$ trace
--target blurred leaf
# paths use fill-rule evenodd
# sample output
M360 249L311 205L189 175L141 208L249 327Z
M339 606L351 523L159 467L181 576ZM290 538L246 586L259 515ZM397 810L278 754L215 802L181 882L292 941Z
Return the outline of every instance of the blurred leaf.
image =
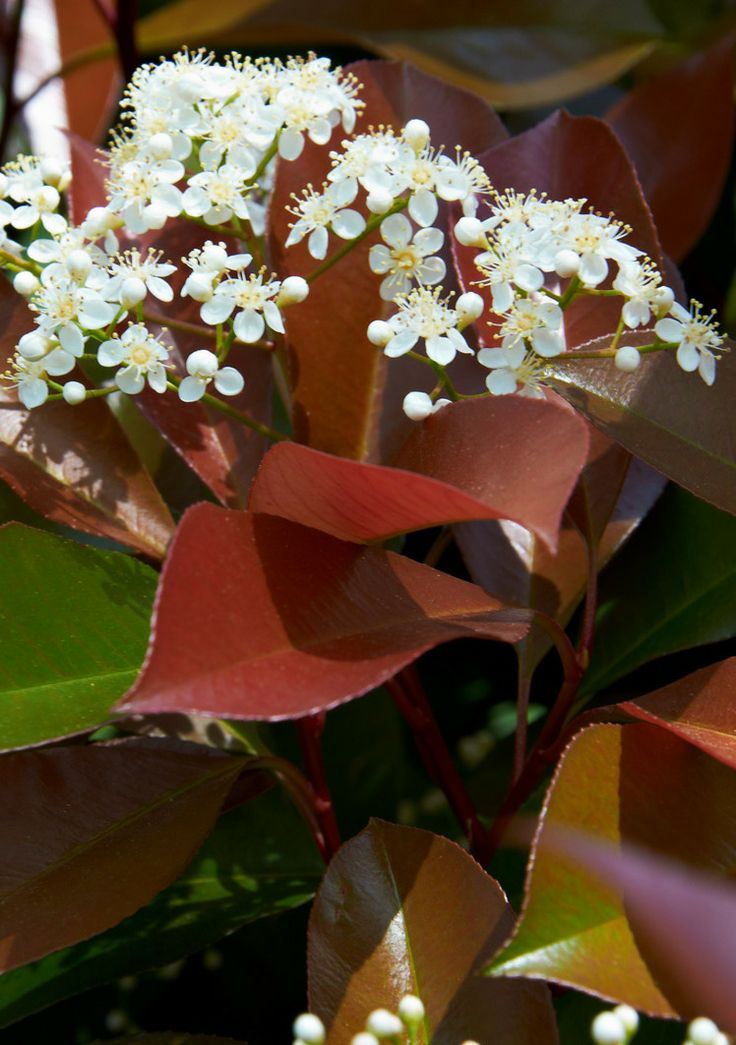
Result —
M134 680L145 652L157 575L148 567L126 555L89 548L13 522L0 528L0 748L22 747L91 729L109 717L109 708Z
M344 845L330 865L311 913L308 950L309 1004L328 1026L327 1045L341 1045L363 1028L368 1014L379 1005L394 1010L404 993L418 994L426 1006L426 1018L420 1032L421 1044L450 1045L470 1037L487 1040L488 1027L493 1027L493 1041L502 1044L557 1041L553 1014L546 986L520 982L504 984L482 979L476 974L513 923L513 914L499 885L453 842L431 833L374 820L363 832Z
M588 3L582 21L579 8L568 0L546 3L530 0L509 6L466 3L448 5L432 0L404 7L382 0L357 0L349 6L330 0L306 7L291 0L224 0L216 9L203 7L199 0L182 0L140 20L139 42L147 52L201 44L274 46L286 42L311 47L315 40L366 47L385 57L410 61L426 72L464 89L470 89L501 108L522 108L561 101L617 79L649 52L663 28L643 0L628 0L618 5L614 18L610 6L600 2Z
M651 208L664 251L676 261L680 261L699 240L713 215L722 192L732 155L734 112L734 43L732 37L705 52L699 53L661 75L635 87L605 117L624 145L635 166L642 188Z
M725 639L736 634L736 594L733 550L736 539L736 520L675 487L669 487L644 526L618 560L601 587L596 638L592 659L582 687L587 694L603 688L639 666L666 654Z
M72 408L62 401L45 404L42 409L27 411L17 400L16 392L5 387L0 392L0 476L35 510L52 520L90 533L111 538L155 558L161 558L173 529L173 520L151 480L104 400L94 398ZM5 369L19 337L33 327L32 317L24 301L5 283L0 289L0 321L3 333L0 349L0 368Z
M181 523L161 579L151 643L142 674L119 708L132 713L193 712L227 718L276 719L300 716L328 708L374 688L427 649L452 638L469 635L514 642L526 632L526 614L508 611L473 585L382 549L351 544L276 517L237 512L202 504L189 510Z
M724 879L736 871L736 773L696 748L655 725L596 725L577 734L564 754L548 793L529 866L525 903L513 937L488 967L496 975L542 977L639 1008L654 1015L691 1017L706 1010L719 1018L695 987L706 977L719 984L724 1007L732 1006L732 992L724 988L734 977L733 933L734 893L731 885L729 919L716 929L709 895L700 888L697 870ZM563 829L582 830L613 847L645 846L657 857L656 868L671 859L686 865L681 871L670 867L671 880L635 874L600 876L600 865L593 870L574 852L561 851L556 840ZM678 926L677 940L650 932L652 924ZM691 969L695 954L702 970L689 991L684 974ZM699 920L706 915L710 944L706 947ZM683 897L683 875L690 884L690 895ZM726 886L717 880L713 886L721 894ZM679 886L676 903L669 883Z
M736 658L731 658L716 664L711 665L637 700L623 702L616 707L643 721L662 726L733 768L736 768Z
M265 459L251 493L250 510L279 516L314 527L345 540L369 541L384 540L395 534L465 519L511 517L533 529L551 547L556 543L562 511L583 463L587 442L586 427L575 414L553 402L508 398L455 403L417 427L391 468L337 458L292 443L274 447Z
M599 428L630 451L699 497L736 515L736 416L732 408L736 392L736 365L727 354L719 367L715 384L708 388L697 375L683 372L669 352L660 352L644 360L642 366L632 374L624 374L605 360L550 361L551 383L556 390ZM652 342L652 332L627 332L626 342L636 346ZM607 348L611 336L599 338L583 347L595 350ZM728 352L733 343L726 338L723 349Z
M7 1026L66 997L139 971L166 965L211 944L246 923L304 903L314 894L324 868L303 821L280 791L271 791L224 815L186 871L142 909L107 932L4 975L0 981L0 1026Z
M98 59L68 73L63 77L63 83L69 131L96 143L108 130L121 88L121 78L119 64L113 47L114 43L111 29L102 16L97 3L92 0L74 0L73 4L61 0L53 0L56 16L61 63L66 63L84 53L95 51L102 52ZM104 58L105 49L109 49L109 54Z
M5 795L13 797L0 812L3 842L3 875L0 881L0 969L13 969L110 928L140 908L183 871L208 832L231 785L244 766L244 760L178 743L134 739L105 745L61 747L10 754L0 760L0 784Z
M336 264L330 273L314 282L307 300L290 310L287 319L290 377L294 390L294 429L297 440L324 451L361 460L383 460L408 436L413 424L401 413L400 404L407 387L420 388L426 376L413 377L417 370L428 370L411 359L389 360L365 336L369 322L388 314L379 294L380 281L368 267L368 250L378 231ZM414 116L430 121L434 143L452 149L456 143L476 154L507 135L495 113L480 100L399 63L357 62L351 69L364 84L366 108L358 127L386 124L398 129ZM298 163L279 163L270 211L270 239L273 265L282 276L310 273L318 266L303 243L284 249L292 216L285 209L309 182L319 187L331 166L327 149L308 143ZM339 248L333 241L330 254Z

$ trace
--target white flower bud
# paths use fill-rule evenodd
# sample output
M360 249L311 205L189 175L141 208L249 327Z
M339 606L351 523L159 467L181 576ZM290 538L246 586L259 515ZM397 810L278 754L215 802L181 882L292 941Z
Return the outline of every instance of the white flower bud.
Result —
M711 1020L705 1017L698 1017L690 1023L687 1029L687 1038L695 1045L715 1045L716 1038L719 1033L717 1025Z
M409 994L401 998L398 1007L398 1013L400 1017L407 1026L414 1026L419 1024L424 1019L425 1013L425 1008L420 998L414 995Z
M390 209L394 202L394 197L387 189L375 189L367 195L366 201L366 205L369 211L374 214L384 214Z
M63 385L62 393L64 400L70 405L76 405L84 401L87 395L87 391L84 385L77 381L68 381Z
M612 1011L623 1023L628 1037L633 1036L639 1027L639 1014L634 1008L628 1005L622 1004L615 1007Z
M468 246L487 247L487 242L482 223L478 218L468 216L464 216L455 224L454 233L456 238L463 246Z
M670 310L675 300L675 296L673 290L668 286L661 286L654 292L653 299L653 304L658 315L666 315Z
M69 182L69 171L67 165L57 157L43 157L41 161L40 168L41 177L45 184L50 185L58 189L63 190Z
M614 363L617 369L627 373L635 371L640 364L641 358L639 351L634 346L621 346L616 352L614 359Z
M32 331L23 335L18 341L17 350L22 357L29 360L37 360L43 357L49 350L51 343L49 339L37 331Z
M143 208L143 214L145 218L146 224L148 230L157 230L163 228L167 220L168 215L162 206L155 203L151 203Z
M186 362L186 369L190 375L208 379L214 376L218 369L219 363L216 355L209 350L203 349L199 349L190 354Z
M394 330L386 321L376 320L370 323L367 329L367 337L370 343L378 347L384 347L394 335Z
M293 1026L293 1032L295 1036L307 1045L323 1045L325 1038L325 1028L321 1020L315 1014L309 1013L303 1013L295 1019Z
M403 401L402 407L405 414L411 421L422 421L434 412L434 405L429 395L426 393L418 391L414 391L407 394Z
M455 304L455 310L461 325L465 326L471 323L479 317L483 311L484 307L484 302L482 297L478 293L472 292L467 292L459 296Z
M386 1009L380 1008L370 1013L366 1022L366 1029L371 1033L375 1035L379 1040L396 1036L402 1033L404 1029L402 1022L395 1014Z
M23 270L17 273L13 279L13 286L16 292L24 297L28 297L40 288L40 282L36 276L31 272Z
M415 118L408 121L403 132L403 138L418 155L428 143L430 138L430 129L427 123L423 120Z
M379 1039L373 1034L366 1032L361 1032L351 1038L350 1045L379 1045Z
M58 191L52 186L48 185L44 185L38 191L36 198L37 204L40 210L49 211L53 211L59 206L60 198Z
M209 301L213 295L212 277L204 273L194 272L187 279L185 285L182 289L182 296L189 295L193 300L203 303Z
M83 224L86 233L96 238L112 228L119 226L122 222L108 208L99 206L90 209L85 218Z
M170 158L173 151L173 143L169 134L162 132L153 135L149 140L148 147L152 157L156 160L162 161Z
M611 1011L605 1011L598 1014L594 1019L591 1026L591 1035L596 1045L623 1045L627 1037L626 1027L621 1019Z
M731 1041L727 1035L720 1031L719 1031L714 1040L713 1045L731 1045Z
M554 270L561 278L569 278L577 274L580 266L580 257L576 252L570 249L563 249L558 251L554 258Z
M120 304L125 308L132 308L145 299L147 291L146 284L138 277L132 276L125 279L122 284L120 291Z
M445 398L440 398L435 401L433 409L433 413L436 413L440 410L447 406L451 405L452 402L453 401Z
M79 249L75 249L66 257L66 267L71 276L80 282L84 282L91 271L92 265L92 260L86 250Z
M225 247L219 244L208 242L202 249L200 257L201 261L205 268L220 273L224 271L228 266L228 256Z
M471 1040L467 1040L462 1043L462 1045L479 1045L479 1043Z
M303 277L297 276L288 276L282 283L275 303L280 306L286 306L302 302L308 296L310 288L308 283Z

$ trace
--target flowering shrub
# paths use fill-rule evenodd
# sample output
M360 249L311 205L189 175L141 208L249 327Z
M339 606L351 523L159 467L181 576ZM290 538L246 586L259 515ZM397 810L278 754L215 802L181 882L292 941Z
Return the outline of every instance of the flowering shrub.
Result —
M736 1030L732 996L734 761L733 659L719 661L652 693L606 705L598 694L655 657L736 635L733 597L711 613L736 512L731 344L706 306L688 298L673 260L682 198L663 204L647 179L663 134L647 91L669 98L671 84L636 91L605 121L559 113L513 139L483 101L397 63L363 62L344 72L316 55L282 61L185 51L135 71L107 151L74 139L71 162L24 154L0 172L5 366L0 414L0 474L33 511L34 529L13 523L0 530L0 568L15 572L2 679L6 860L0 882L4 919L0 1016L8 1023L44 1003L141 969L173 962L252 920L314 899L308 932L309 1008L293 1025L297 1042L547 1043L558 1036L548 981L622 1003L594 1023L594 1039L627 1042L638 1025L632 1006L660 1017L713 1016L689 1026ZM445 692L438 646L457 638L471 660L490 657L490 679L457 742L461 771L440 718L462 697L463 652L452 661L460 696ZM732 68L720 50L709 67L682 74L688 94L708 88L731 117ZM500 844L528 845L532 848L519 918L504 894ZM653 567L632 531L674 502L681 529L659 529L665 566ZM385 787L384 768L407 763L397 712L420 753L411 787ZM612 557L630 587L599 595L598 575ZM692 544L698 547L697 582L675 583ZM516 705L507 699L510 674L502 643L516 652ZM338 795L330 785L346 752L356 757ZM378 725L363 729L357 715L382 703ZM700 168L685 149L688 178Z

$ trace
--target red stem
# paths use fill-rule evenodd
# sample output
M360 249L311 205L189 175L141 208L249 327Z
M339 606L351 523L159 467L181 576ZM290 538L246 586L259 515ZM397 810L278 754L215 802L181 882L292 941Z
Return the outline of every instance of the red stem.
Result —
M428 773L444 793L452 810L468 839L472 855L485 867L491 856L488 831L480 821L472 801L450 755L415 668L408 666L385 684L400 712L411 729L421 757Z
M297 720L297 732L306 770L314 795L314 808L321 832L324 847L323 854L327 863L335 854L342 844L323 762L321 740L326 718L326 712L316 713Z

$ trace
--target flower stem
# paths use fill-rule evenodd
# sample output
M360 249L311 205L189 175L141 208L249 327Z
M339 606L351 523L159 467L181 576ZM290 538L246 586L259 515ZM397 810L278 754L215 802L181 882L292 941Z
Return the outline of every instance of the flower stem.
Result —
M385 684L397 707L411 730L427 771L444 793L453 812L469 842L471 854L482 864L486 865L492 854L489 844L489 833L479 819L473 803L454 764L421 683L416 669L411 666L405 668Z
M297 720L297 731L307 774L314 796L314 809L319 825L325 848L324 855L327 863L333 857L342 844L324 766L321 744L326 718L326 712L320 712Z
M378 215L374 215L368 220L364 229L360 234L344 243L336 252L324 261L305 277L306 282L310 284L345 256L374 231L378 228L385 218L406 208L409 199L401 199L396 201L386 213Z

